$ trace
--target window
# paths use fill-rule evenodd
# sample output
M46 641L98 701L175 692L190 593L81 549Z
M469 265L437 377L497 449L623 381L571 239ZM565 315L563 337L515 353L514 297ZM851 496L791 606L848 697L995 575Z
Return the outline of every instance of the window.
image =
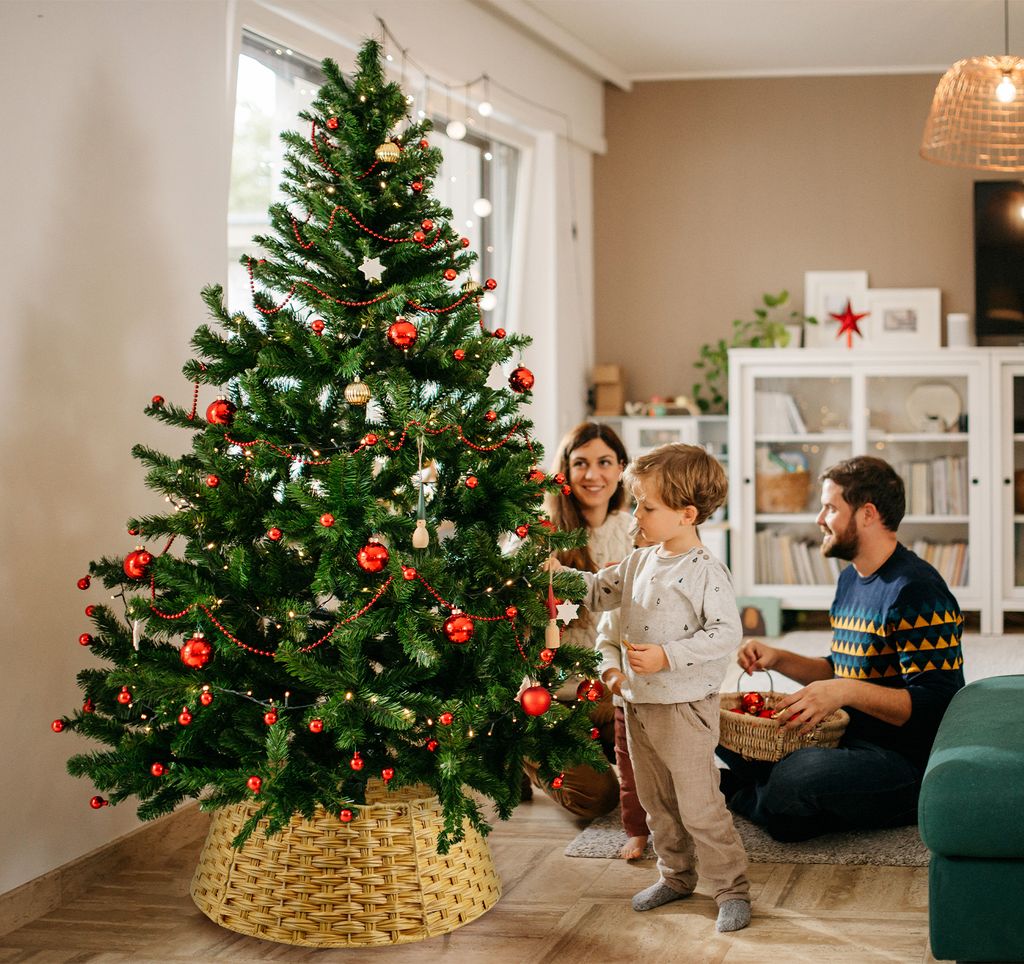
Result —
M317 63L289 49L246 31L239 57L228 222L228 309L246 311L252 306L248 272L238 260L246 253L258 258L261 254L251 238L269 228L267 209L272 202L287 200L279 189L283 169L284 149L279 134L299 127L298 113L310 106L323 79ZM488 313L488 328L507 327L507 306L519 150L474 130L458 141L445 136L445 118L435 117L431 141L440 147L445 157L432 189L439 202L453 211L452 229L470 238L472 249L480 256L471 273L478 282L492 276L500 280L499 287L480 302Z

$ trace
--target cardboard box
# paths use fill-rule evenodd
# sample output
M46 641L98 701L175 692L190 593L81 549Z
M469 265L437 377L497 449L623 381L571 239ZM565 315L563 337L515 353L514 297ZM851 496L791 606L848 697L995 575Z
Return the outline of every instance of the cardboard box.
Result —
M623 414L625 398L625 389L621 365L600 364L594 366L592 373L593 384L594 416L617 416Z

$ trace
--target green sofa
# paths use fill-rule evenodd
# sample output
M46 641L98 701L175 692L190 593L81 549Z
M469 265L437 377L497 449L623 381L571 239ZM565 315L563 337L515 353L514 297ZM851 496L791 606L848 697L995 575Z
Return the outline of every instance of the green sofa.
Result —
M955 695L940 725L924 776L919 805L919 826L922 839L931 852L929 872L929 915L931 950L936 959L967 961L1024 961L1024 675L991 677L967 685Z

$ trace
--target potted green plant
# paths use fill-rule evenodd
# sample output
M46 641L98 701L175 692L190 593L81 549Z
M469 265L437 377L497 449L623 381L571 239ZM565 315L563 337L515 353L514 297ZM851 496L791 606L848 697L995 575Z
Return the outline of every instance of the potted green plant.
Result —
M785 314L783 309L789 298L789 290L782 290L778 295L766 293L762 295L762 305L755 307L753 319L735 319L732 323L731 339L722 338L701 346L698 360L694 365L703 377L692 386L693 400L702 413L721 412L727 410L728 349L740 347L788 347L792 341L794 328L801 330L804 324L817 324L817 319L794 309Z

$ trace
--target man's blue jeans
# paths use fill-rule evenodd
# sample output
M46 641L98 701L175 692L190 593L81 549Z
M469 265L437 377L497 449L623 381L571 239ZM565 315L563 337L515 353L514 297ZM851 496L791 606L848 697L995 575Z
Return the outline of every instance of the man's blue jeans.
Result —
M733 772L722 780L730 810L764 827L777 841L799 841L835 831L899 826L915 823L922 774L905 756L868 742L852 739L833 749L810 747L797 750L775 763L744 760L739 754L719 746L716 752Z

